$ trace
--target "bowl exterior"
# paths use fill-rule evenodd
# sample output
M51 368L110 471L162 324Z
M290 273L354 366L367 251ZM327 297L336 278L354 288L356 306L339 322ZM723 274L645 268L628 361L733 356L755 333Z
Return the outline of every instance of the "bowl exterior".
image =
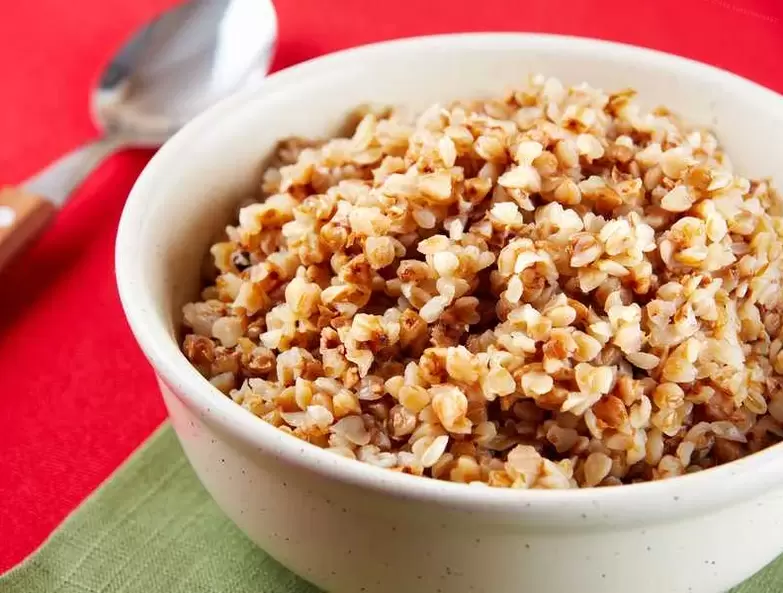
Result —
M259 155L268 154L278 137L330 135L350 108L360 103L388 102L420 108L438 100L499 93L534 72L545 72L574 85L584 80L608 90L634 86L649 106L665 103L693 122L715 127L738 169L753 177L783 172L783 103L775 94L724 72L655 52L595 41L550 36L485 34L436 37L377 45L323 58L271 76L260 89L229 99L191 122L159 151L138 180L126 204L117 241L117 275L121 299L134 334L159 376L163 395L178 437L199 478L226 514L258 544L286 566L326 590L342 593L524 592L537 593L721 593L748 576L783 551L783 450L780 446L717 469L677 479L638 486L570 492L526 492L477 489L399 475L339 458L277 431L223 397L191 367L177 347L178 310L196 293L201 258L213 233L234 216L234 206L258 185Z
M160 388L175 431L198 477L223 511L250 539L289 569L327 591L343 593L482 593L562 593L569 590L584 593L628 593L631 582L634 593L723 593L771 561L783 547L783 488L728 508L666 524L649 524L641 516L637 525L619 531L609 522L596 524L593 517L556 530L520 524L511 512L505 524L476 512L469 515L438 505L406 505L385 493L371 492L305 471L280 461L275 455L232 438L210 422L210 418L188 407L187 399L159 379Z

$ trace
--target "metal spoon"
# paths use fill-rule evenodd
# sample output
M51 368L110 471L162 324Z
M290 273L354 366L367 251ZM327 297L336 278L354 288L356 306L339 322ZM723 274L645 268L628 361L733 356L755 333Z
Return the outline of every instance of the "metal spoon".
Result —
M161 145L186 122L209 105L242 87L256 83L267 73L276 39L277 21L271 0L191 0L164 13L135 34L109 63L90 95L91 114L100 132L99 139L68 154L19 186L0 188L0 268L43 230L57 210L107 156L121 149L132 147L155 147Z

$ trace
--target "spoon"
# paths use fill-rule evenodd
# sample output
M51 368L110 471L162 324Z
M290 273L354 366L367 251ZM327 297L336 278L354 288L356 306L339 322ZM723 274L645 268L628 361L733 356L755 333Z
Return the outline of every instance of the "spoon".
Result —
M190 119L210 105L241 88L258 83L268 71L276 39L277 21L271 0L190 0L164 13L137 32L108 64L90 95L90 107L93 119L100 133L98 139L67 154L17 187L0 187L0 269L42 232L57 211L105 158L122 149L133 147L156 147L162 144Z

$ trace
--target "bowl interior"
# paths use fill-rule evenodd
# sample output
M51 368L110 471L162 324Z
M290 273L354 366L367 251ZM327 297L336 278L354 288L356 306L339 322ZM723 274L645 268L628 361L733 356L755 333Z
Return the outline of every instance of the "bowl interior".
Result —
M402 105L418 110L438 101L496 95L514 85L523 84L529 74L538 72L557 77L567 84L585 83L608 90L635 88L645 106L666 105L693 123L714 128L739 172L749 176L781 176L783 159L777 140L783 136L783 103L776 94L735 76L690 61L642 49L595 41L551 36L494 34L435 37L380 44L329 56L274 75L257 91L234 96L196 119L162 148L142 175L128 200L118 239L117 265L120 289L129 319L147 354L155 347L160 358L177 359L176 364L187 365L175 342L182 304L198 295L199 271L210 243L234 214L239 201L250 196L259 183L262 163L279 139L286 136L327 136L337 131L350 109L367 102Z

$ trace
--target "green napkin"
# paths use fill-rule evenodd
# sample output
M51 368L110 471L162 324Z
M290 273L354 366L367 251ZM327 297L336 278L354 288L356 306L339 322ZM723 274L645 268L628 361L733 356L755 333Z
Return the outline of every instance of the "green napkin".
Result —
M187 462L170 426L165 423L138 451L64 522L38 551L20 565L0 578L0 593L318 593L315 588L294 575L252 544L220 511L200 484ZM783 557L736 589L731 593L777 593L783 590Z

